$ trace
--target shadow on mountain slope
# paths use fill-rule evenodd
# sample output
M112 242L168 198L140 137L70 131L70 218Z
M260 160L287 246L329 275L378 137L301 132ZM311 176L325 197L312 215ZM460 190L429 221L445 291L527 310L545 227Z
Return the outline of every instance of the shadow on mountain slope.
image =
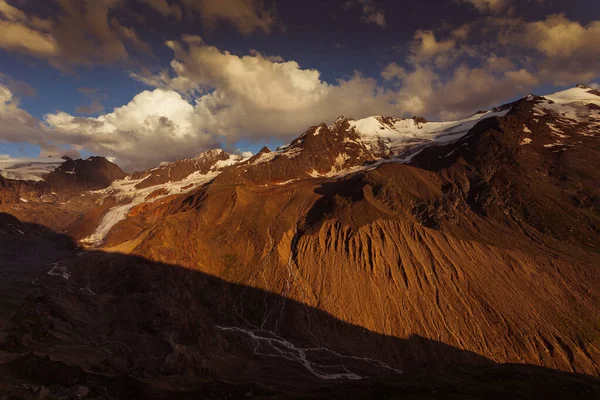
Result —
M90 398L156 399L221 398L425 398L440 396L447 398L595 398L600 395L600 381L594 377L563 372L527 365L499 365L479 355L433 340L417 336L404 338L382 335L338 319L320 310L269 292L236 284L196 271L132 256L79 249L70 238L39 225L23 223L10 215L0 213L0 392L4 398L75 398L83 392Z

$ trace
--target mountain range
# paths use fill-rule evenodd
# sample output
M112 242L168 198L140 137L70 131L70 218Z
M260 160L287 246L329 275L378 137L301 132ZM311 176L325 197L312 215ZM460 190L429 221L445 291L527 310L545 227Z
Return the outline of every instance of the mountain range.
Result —
M7 377L0 390L25 398L37 398L42 388L58 398L75 395L82 387L98 398L239 398L382 398L456 396L511 398L598 398L600 387L600 91L582 85L543 97L533 95L456 121L432 122L422 118L369 117L362 119L340 118L310 127L290 143L275 150L265 148L248 157L216 149L129 175L106 158L0 159L0 274L0 373Z

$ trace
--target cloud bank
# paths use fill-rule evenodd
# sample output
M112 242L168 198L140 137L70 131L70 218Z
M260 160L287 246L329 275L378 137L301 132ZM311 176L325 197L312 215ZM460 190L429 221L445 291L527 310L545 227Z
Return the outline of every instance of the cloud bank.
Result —
M4 0L0 0L0 48L46 60L52 65L63 70L70 70L73 66L97 64L132 63L132 54L151 54L150 45L142 39L134 27L123 23L132 12L131 4L134 0L95 0L91 1L65 0L48 1L48 6L55 8L51 17L31 16ZM281 26L275 6L269 6L262 0L182 0L182 5L164 0L135 0L146 5L163 16L194 23L197 19L201 21L205 29L213 29L219 23L229 24L243 34L258 32L270 33L275 27Z

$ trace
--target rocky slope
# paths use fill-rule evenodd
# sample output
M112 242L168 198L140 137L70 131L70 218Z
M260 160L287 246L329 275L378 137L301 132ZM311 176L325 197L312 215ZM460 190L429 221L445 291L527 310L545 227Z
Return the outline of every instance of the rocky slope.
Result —
M97 394L111 385L97 376L130 377L117 386L138 393L180 390L265 397L300 395L330 397L338 382L353 382L357 399L374 393L376 387L389 395L426 397L430 390L477 395L480 386L465 383L465 379L508 380L492 384L500 393L512 385L511 396L529 398L542 394L519 391L532 382L551 382L550 396L593 398L599 394L600 350L600 191L597 184L600 165L600 93L585 86L544 97L530 96L494 110L449 123L378 117L355 121L340 117L334 124L313 126L289 145L272 152L266 149L246 161L217 151L119 180L97 194L102 202L89 211L87 225L79 231L102 233L88 243L102 247L95 251L79 249L72 239L17 220L2 221L2 242L10 244L1 256L8 261L7 276L20 282L11 298L20 308L3 310L10 323L0 336L6 368L14 382L28 378L27 372L60 366L93 383ZM427 390L416 375L450 379ZM40 253L25 256L18 248L40 240ZM39 279L38 294L28 299L30 278ZM511 364L533 365L554 370L519 369ZM25 279L18 268L30 265ZM408 381L415 385L412 392L402 385Z

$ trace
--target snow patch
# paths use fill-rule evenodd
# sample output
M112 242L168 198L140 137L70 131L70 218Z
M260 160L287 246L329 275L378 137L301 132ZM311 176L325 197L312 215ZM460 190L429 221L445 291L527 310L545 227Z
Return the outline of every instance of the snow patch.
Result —
M284 152L280 153L291 159L293 159L297 157L302 153L303 149L304 148L299 147L296 147L289 149Z
M565 135L563 131L554 124L550 123L547 124L547 125L550 129L554 135L564 139L565 138L570 137L567 135Z
M268 162L274 159L279 153L277 152L271 152L267 153L264 153L256 160L252 163L252 165L256 165Z
M539 103L536 107L547 113L554 115L558 122L564 125L574 126L580 124L585 124L588 129L578 126L577 133L586 136L595 136L600 126L600 111L596 108L600 106L600 96L592 93L590 89L583 87L576 87L570 89L545 96L543 101ZM563 132L554 125L548 124L553 132L563 139L567 136L560 136Z
M312 171L308 172L308 176L309 175L314 178L317 178L322 176L317 170L313 169Z
M224 160L218 160L211 169L211 170L215 171L216 170L221 170L225 168L236 164L242 162L246 160L251 157L245 157L241 155L230 155L228 159Z
M457 149L452 149L451 151L444 156L437 157L440 158L445 158L451 156L456 150Z
M575 87L566 90L554 93L550 95L544 96L544 98L550 100L556 104L561 105L570 104L579 102L594 103L600 104L600 96L591 93L591 89L587 88L579 87Z
M283 186L281 185L286 185L293 182L297 180L298 179L292 179L282 182L277 183L277 185Z

